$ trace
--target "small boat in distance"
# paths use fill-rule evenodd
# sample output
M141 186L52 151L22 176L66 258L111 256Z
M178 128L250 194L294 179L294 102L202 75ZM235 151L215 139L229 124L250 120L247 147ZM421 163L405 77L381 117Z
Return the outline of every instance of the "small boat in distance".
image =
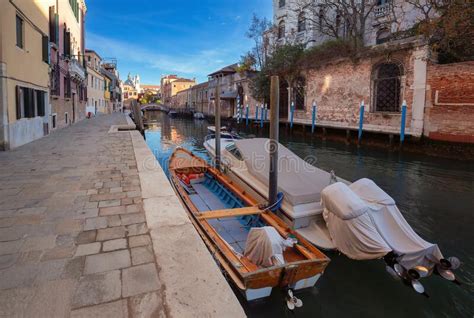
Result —
M178 114L176 111L172 110L171 109L168 113L168 116L171 118L176 118Z
M200 112L197 112L193 114L193 118L196 119L202 120L205 119L205 115L204 114Z
M288 226L271 211L272 207L265 207L227 177L200 158L185 149L177 148L170 158L169 167L171 182L186 209L193 224L217 262L235 285L245 296L248 301L270 296L273 287L286 287L297 290L314 286L324 271L330 259Z

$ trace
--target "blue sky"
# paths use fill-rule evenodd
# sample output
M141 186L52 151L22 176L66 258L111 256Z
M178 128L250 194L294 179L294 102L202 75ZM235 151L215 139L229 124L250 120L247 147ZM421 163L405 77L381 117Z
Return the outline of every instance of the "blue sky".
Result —
M237 62L243 54L253 45L245 36L253 13L270 18L272 0L133 0L87 0L88 11L86 19L86 48L95 50L104 58L117 58L121 78L125 79L129 72L140 75L142 83L159 84L161 74L174 74L191 78L196 77L199 82L206 80L208 74L223 66Z

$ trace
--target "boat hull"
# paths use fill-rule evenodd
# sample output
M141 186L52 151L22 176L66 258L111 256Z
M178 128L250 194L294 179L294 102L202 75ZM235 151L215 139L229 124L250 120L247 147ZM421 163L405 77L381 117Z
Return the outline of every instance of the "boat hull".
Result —
M312 256L306 258L300 256L291 248L284 252L284 258L289 262L268 268L259 268L240 257L236 256L235 251L229 250L229 245L215 230L209 221L202 219L203 215L196 211L196 207L177 176L176 171L171 169L172 162L170 159L170 168L171 182L186 209L193 224L218 263L228 276L242 292L247 300L251 300L269 296L273 287L295 287L299 289L313 286L322 274L329 261L327 257L302 238L293 233L298 239L300 251ZM197 167L180 167L181 171L189 171L195 168L194 172L200 172L213 173L216 178L232 190L239 189L236 193L243 195L239 198L251 206L257 202L226 177L212 168L201 165ZM266 225L275 227L281 235L289 234L291 231L282 220L271 213L260 213L260 217ZM243 267L248 269L242 272Z

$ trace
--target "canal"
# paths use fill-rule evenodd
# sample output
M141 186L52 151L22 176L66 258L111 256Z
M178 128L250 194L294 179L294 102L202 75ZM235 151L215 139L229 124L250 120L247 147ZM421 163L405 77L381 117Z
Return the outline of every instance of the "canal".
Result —
M395 199L408 222L427 241L436 242L446 256L458 256L464 264L456 273L464 285L458 286L436 277L422 281L430 298L423 297L391 278L386 271L383 261L354 261L336 253L326 253L332 259L325 273L315 288L297 294L304 301L304 306L293 313L288 312L280 292L274 291L270 299L247 304L241 301L249 317L284 317L288 316L311 317L474 317L474 163L449 160L405 153L392 153L385 150L361 148L331 141L314 140L300 136L287 136L282 133L280 142L303 158L309 155L317 158L317 166L328 171L334 170L338 176L350 181L365 177L372 179ZM146 132L147 142L162 166L167 170L167 160L177 145L198 153L201 157L207 157L203 144L208 125L206 121L187 119L170 119L165 113L151 112L146 115L155 122Z

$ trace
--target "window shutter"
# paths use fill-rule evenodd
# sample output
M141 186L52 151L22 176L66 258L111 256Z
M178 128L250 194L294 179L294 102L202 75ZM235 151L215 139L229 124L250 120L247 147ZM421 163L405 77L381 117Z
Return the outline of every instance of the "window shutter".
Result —
M55 6L50 6L49 9L49 34L51 41L51 42L55 43L56 41L55 37L56 35L56 28L55 30L56 23Z
M16 96L16 111L17 119L21 119L21 89L17 84L16 88L16 92L15 90Z
M49 64L49 59L50 55L49 48L49 39L47 35L43 35L42 40L42 47L43 61L48 64Z
M57 14L55 14L55 42L58 46L59 44L59 15Z
M65 55L69 57L71 56L71 42L70 35L71 33L66 31L66 35L65 50Z

